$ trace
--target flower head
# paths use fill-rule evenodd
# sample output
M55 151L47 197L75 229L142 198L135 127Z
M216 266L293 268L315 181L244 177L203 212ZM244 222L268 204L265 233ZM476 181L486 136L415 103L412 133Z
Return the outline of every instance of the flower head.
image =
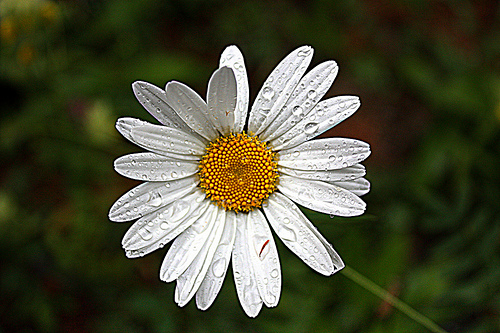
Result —
M264 304L269 307L277 306L281 290L281 272L278 255L271 228L287 247L313 269L324 275L331 275L344 267L342 259L299 209L296 203L316 211L336 216L355 216L364 213L365 204L359 197L369 191L369 183L364 177L365 169L360 163L370 155L369 145L359 140L343 138L327 138L311 140L353 114L361 105L357 96L340 96L321 100L335 79L338 69L335 61L325 61L306 73L314 51L308 46L298 48L281 61L265 81L249 113L248 81L243 56L237 47L229 46L222 54L219 67L209 81L206 103L196 92L180 82L170 81L164 90L145 82L134 82L133 89L138 100L162 125L157 125L133 118L120 118L115 126L124 137L148 151L124 156L115 160L115 170L126 177L147 181L123 195L112 207L109 214L110 219L117 222L137 220L124 236L122 243L128 257L139 257L158 249L173 240L160 269L160 278L166 282L177 281L175 300L182 307L195 295L198 308L205 310L213 303L221 287L231 260L239 300L246 314L255 318Z

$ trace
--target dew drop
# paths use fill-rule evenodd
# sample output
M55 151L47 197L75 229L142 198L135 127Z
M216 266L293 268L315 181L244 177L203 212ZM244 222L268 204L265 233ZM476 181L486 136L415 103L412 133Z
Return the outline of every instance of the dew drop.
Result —
M312 122L307 124L306 124L304 128L305 133L310 135L311 134L315 133L318 129L318 127L319 127L317 123Z
M263 90L263 91L262 95L264 99L271 100L274 95L275 94L273 89L270 87L265 87Z
M277 233L282 240L291 242L295 242L297 239L296 232L291 229L282 225L279 226Z
M149 201L148 204L152 206L157 207L161 205L162 203L162 199L160 194L158 193L153 193L151 196Z
M307 49L299 51L297 54L297 56L301 57L305 57L309 55L311 51L310 47L309 49L308 47Z
M226 260L225 258L221 258L214 262L212 266L212 271L215 277L219 277L218 278L222 277L225 271L226 265Z
M315 90L311 90L307 93L307 97L311 99L314 99L317 95L316 91Z
M279 273L277 269L273 269L270 274L272 276L270 277L277 278L279 274Z
M153 235L150 231L145 228L142 228L138 230L138 233L141 238L146 241L150 240L153 236Z
M303 110L301 106L296 106L294 107L293 107L292 111L293 115L297 116L301 116L303 112Z

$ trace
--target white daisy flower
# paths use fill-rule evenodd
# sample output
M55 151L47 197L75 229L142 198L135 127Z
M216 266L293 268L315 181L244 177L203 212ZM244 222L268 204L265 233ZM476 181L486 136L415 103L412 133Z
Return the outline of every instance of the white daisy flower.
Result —
M138 100L162 125L157 125L133 118L120 118L115 126L125 138L150 152L135 153L118 158L114 165L116 171L129 178L147 181L122 195L111 208L108 216L112 221L121 222L138 219L125 234L122 243L128 257L133 258L147 254L174 240L161 265L160 279L167 282L176 280L175 301L180 306L185 306L195 294L197 307L204 311L212 304L221 287L231 260L239 300L247 316L256 317L264 304L268 307L277 306L281 291L281 272L278 254L271 228L287 247L315 271L328 276L343 268L344 264L329 242L323 237L299 209L296 203L316 211L336 216L355 216L363 214L366 204L358 197L369 192L369 183L364 177L365 169L360 163L370 155L370 147L366 142L345 138L327 138L311 140L353 114L361 106L357 96L339 96L320 101L332 84L339 70L335 61L323 62L305 74L314 51L309 45L298 48L281 61L264 83L250 111L246 127L249 98L248 80L242 54L236 46L229 46L221 55L220 65L209 81L206 102L188 86L175 81L169 82L164 90L145 82L135 82L132 87Z

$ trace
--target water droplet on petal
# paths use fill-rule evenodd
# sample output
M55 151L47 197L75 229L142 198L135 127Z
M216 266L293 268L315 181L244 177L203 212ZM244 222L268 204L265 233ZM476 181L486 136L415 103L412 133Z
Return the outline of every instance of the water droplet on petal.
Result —
M301 57L305 57L309 55L311 51L310 47L309 49L308 47L307 49L299 51L297 54L297 56Z
M139 229L137 233L138 233L141 238L146 241L150 240L153 236L153 234L149 230L145 228L140 228L142 229Z
M315 90L310 90L307 95L308 98L313 99L317 96L317 94Z
M274 95L275 94L273 89L270 87L265 87L262 94L263 98L268 99L266 100L271 100Z
M219 278L222 277L225 271L226 267L226 260L225 258L221 258L214 262L212 266L212 271L214 275L215 276Z
M298 117L302 115L303 111L302 107L300 106L295 106L292 110L293 115L297 116Z
M295 242L297 239L296 233L291 229L282 225L281 224L277 232L277 233L280 238L285 241Z
M161 205L162 203L162 199L160 194L159 193L156 193L152 194L148 203L149 205L157 207Z
M305 125L304 129L306 134L310 134L308 135L315 133L318 129L318 124L313 122Z

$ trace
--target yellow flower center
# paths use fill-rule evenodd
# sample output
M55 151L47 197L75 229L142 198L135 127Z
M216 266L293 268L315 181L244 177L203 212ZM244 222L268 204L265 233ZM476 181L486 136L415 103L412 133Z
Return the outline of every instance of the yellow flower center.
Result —
M275 189L278 176L274 152L269 149L264 142L260 142L257 137L251 137L244 133L219 138L210 144L200 163L200 185L210 199L227 210L242 211L246 212L254 208L260 207L262 203Z

